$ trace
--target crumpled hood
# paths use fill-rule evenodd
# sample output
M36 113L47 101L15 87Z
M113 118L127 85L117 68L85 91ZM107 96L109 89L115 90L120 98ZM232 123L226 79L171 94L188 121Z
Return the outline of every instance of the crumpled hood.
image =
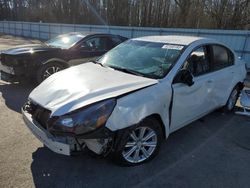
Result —
M115 70L108 68L103 67L100 65L92 63L88 63L77 66L75 66L57 73L51 76L43 82L37 87L32 91L29 97L32 101L49 110L51 110L51 116L59 116L93 103L106 99L116 97L123 94L148 86L158 83L158 80L151 79L133 75L125 73Z
M50 51L61 50L60 48L56 48L48 46L44 44L31 44L27 45L21 45L14 47L16 48L11 48L7 50L6 49L3 53L5 54L12 55L17 55L29 53L35 53L43 51Z

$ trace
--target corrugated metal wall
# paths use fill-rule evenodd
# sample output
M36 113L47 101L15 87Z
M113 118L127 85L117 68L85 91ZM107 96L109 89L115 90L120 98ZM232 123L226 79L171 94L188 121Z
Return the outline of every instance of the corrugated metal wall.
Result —
M195 29L182 29L158 28L136 27L100 26L94 25L86 25L66 24L48 23L26 22L0 21L0 33L2 33L20 36L36 38L43 39L48 39L55 36L59 34L70 32L79 31L86 31L107 33L118 34L127 37L131 38L150 35L186 35L207 37L216 39L230 46L237 52L238 56L245 60L248 64L249 69L250 67L250 30L217 30Z

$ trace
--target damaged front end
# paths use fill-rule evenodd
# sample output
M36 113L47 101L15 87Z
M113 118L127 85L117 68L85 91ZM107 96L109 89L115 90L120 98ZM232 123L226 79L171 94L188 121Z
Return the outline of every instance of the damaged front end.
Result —
M114 133L105 127L106 122L113 110L116 104L116 99L108 99L85 107L59 117L51 117L51 112L44 108L39 105L29 101L25 104L22 110L24 120L26 124L33 134L43 143L50 149L55 152L61 154L67 155L71 155L75 153L83 151L86 147L90 150L99 155L105 155L111 151Z
M33 69L33 67L32 66L28 66L28 62L31 61L24 56L17 56L5 54L1 53L3 54L0 54L0 63L1 79L5 81L11 82L15 82L24 79L22 78L32 73Z

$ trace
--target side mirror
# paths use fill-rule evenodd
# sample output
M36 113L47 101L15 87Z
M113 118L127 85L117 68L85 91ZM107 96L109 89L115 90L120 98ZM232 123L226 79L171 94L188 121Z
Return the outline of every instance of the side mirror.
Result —
M193 77L192 73L188 70L186 69L181 69L176 76L175 81L173 82L178 83L183 83L189 86L192 86L194 84Z

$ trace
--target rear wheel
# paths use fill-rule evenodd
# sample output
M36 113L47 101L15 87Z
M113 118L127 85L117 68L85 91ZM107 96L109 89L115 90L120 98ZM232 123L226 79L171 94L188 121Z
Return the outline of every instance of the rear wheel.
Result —
M53 74L62 70L66 68L66 66L61 63L55 62L50 62L52 63L48 63L42 66L38 72L37 77L37 82L40 83L47 78Z
M129 166L138 165L146 162L151 160L152 159L156 156L159 150L162 139L162 132L161 127L158 121L152 118L149 118L144 121L138 126L132 129L128 130L125 131L124 136L119 144L115 152L114 153L116 162L123 165Z
M236 103L239 96L239 87L237 86L235 86L230 95L226 104L223 108L223 111L226 112L231 112L234 108Z

